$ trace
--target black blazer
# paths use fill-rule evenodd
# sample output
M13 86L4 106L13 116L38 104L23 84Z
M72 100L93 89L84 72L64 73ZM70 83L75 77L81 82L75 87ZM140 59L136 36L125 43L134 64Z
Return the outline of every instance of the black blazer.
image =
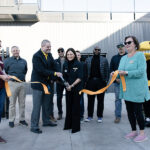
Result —
M70 72L69 73L68 65L68 61L65 61L64 65L63 66L63 76L66 81L71 85L77 78L81 79L81 81L83 80L83 70L82 66L83 67L81 63L79 61L75 60L73 64L71 70L70 68ZM82 82L81 82L79 82L74 88L74 89L81 90L82 88Z
M50 81L55 79L54 72L56 71L57 73L58 69L57 66L53 58L51 53L48 54L47 61L44 55L41 50L41 48L39 51L34 54L32 59L33 67L31 78L32 83L33 81L37 81L41 82L46 85L47 85L51 82ZM42 90L43 92L43 87L39 84L31 84L31 86L33 89Z

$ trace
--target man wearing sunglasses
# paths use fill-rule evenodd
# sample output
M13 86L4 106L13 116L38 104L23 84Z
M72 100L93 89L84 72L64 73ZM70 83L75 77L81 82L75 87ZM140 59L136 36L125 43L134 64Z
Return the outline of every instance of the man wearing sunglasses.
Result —
M98 46L96 46L93 51L93 56L88 58L86 61L87 66L88 70L88 76L87 85L87 89L91 90L92 91L96 91L106 86L107 83L109 79L109 67L108 62L106 58L102 56L100 56L101 50ZM97 105L97 111L98 123L100 123L102 122L104 106L104 93L102 93L97 95L96 94L98 102ZM95 99L95 95L88 95L88 117L84 120L87 122L91 121L93 119L94 105Z
M65 88L63 84L61 84L63 83L58 81L56 85L57 97L57 104L58 112L58 116L57 120L61 120L62 118L63 111L62 110L62 101L64 88ZM59 58L55 60L58 66L60 72L64 71L63 70L63 65L65 61L65 55L64 57L65 52L63 48L62 47L58 49L58 52Z
M119 123L121 118L122 103L120 98L119 100L120 83L120 79L116 79L116 81L114 83L115 101L115 118L114 123ZM127 54L125 51L125 48L123 43L121 43L116 46L118 50L118 54L113 56L110 63L110 73L111 73L117 70L121 59L122 57L123 56Z

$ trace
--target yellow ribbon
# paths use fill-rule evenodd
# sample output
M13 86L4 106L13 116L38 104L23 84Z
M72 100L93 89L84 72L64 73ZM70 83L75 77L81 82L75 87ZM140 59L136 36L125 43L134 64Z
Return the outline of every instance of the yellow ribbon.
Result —
M44 84L40 82L35 82L37 81L33 82L25 82L28 83L40 83L43 87L45 95L46 94L50 94L50 92L48 90L47 86ZM11 95L11 91L9 86L8 81L5 81L5 87L7 95L9 98ZM14 76L11 76L9 77L21 83L22 82L24 82L18 79L18 78Z
M150 86L150 79L148 82L148 86Z
M95 95L105 92L108 88L116 79L119 73L118 69L117 71L115 71L113 75L111 80L107 86L99 90L94 92L86 89L82 89L79 93L80 95L82 92L87 94L90 95ZM126 91L126 86L125 79L123 75L120 75L121 81L122 81L123 91Z

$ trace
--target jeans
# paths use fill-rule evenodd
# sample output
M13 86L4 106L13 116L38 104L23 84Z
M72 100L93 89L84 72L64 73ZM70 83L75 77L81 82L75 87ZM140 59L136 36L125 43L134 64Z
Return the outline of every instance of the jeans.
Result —
M3 89L0 89L0 123L1 121L1 116L3 111L4 105L6 94L5 88L1 88Z
M82 92L80 100L80 118L83 118L84 116L84 94Z
M122 104L122 103L121 99L119 99L120 85L121 84L115 83L114 84L115 98L115 115L117 118L121 118Z

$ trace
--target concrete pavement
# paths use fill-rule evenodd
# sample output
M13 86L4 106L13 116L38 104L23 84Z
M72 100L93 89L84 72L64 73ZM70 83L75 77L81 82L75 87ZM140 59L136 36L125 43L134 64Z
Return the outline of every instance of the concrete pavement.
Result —
M124 100L123 102L122 121L118 124L114 123L114 93L107 93L105 96L105 101L104 114L103 123L97 123L96 111L95 111L94 120L87 123L85 122L81 124L81 131L77 133L73 134L69 131L64 131L63 128L64 124L64 120L57 121L58 125L57 127L41 127L43 133L39 135L31 132L29 127L20 126L18 123L18 108L17 111L17 117L15 123L15 127L11 129L8 125L8 120L3 119L0 125L0 135L9 142L5 144L0 144L0 150L31 150L29 149L36 150L150 150L150 128L146 128L146 133L148 137L148 140L141 143L136 143L132 140L128 140L123 137L131 130L126 114L125 106L124 105ZM27 94L26 101L26 117L30 125L30 120L32 108L32 96ZM56 97L54 97L54 101L55 105L54 109L55 111L55 117L57 117ZM63 118L65 115L65 96L63 99L63 107L64 113ZM87 107L87 98L85 94L85 111ZM85 112L85 117L87 117L87 112ZM40 126L42 123L40 120ZM96 106L95 109L96 110Z

